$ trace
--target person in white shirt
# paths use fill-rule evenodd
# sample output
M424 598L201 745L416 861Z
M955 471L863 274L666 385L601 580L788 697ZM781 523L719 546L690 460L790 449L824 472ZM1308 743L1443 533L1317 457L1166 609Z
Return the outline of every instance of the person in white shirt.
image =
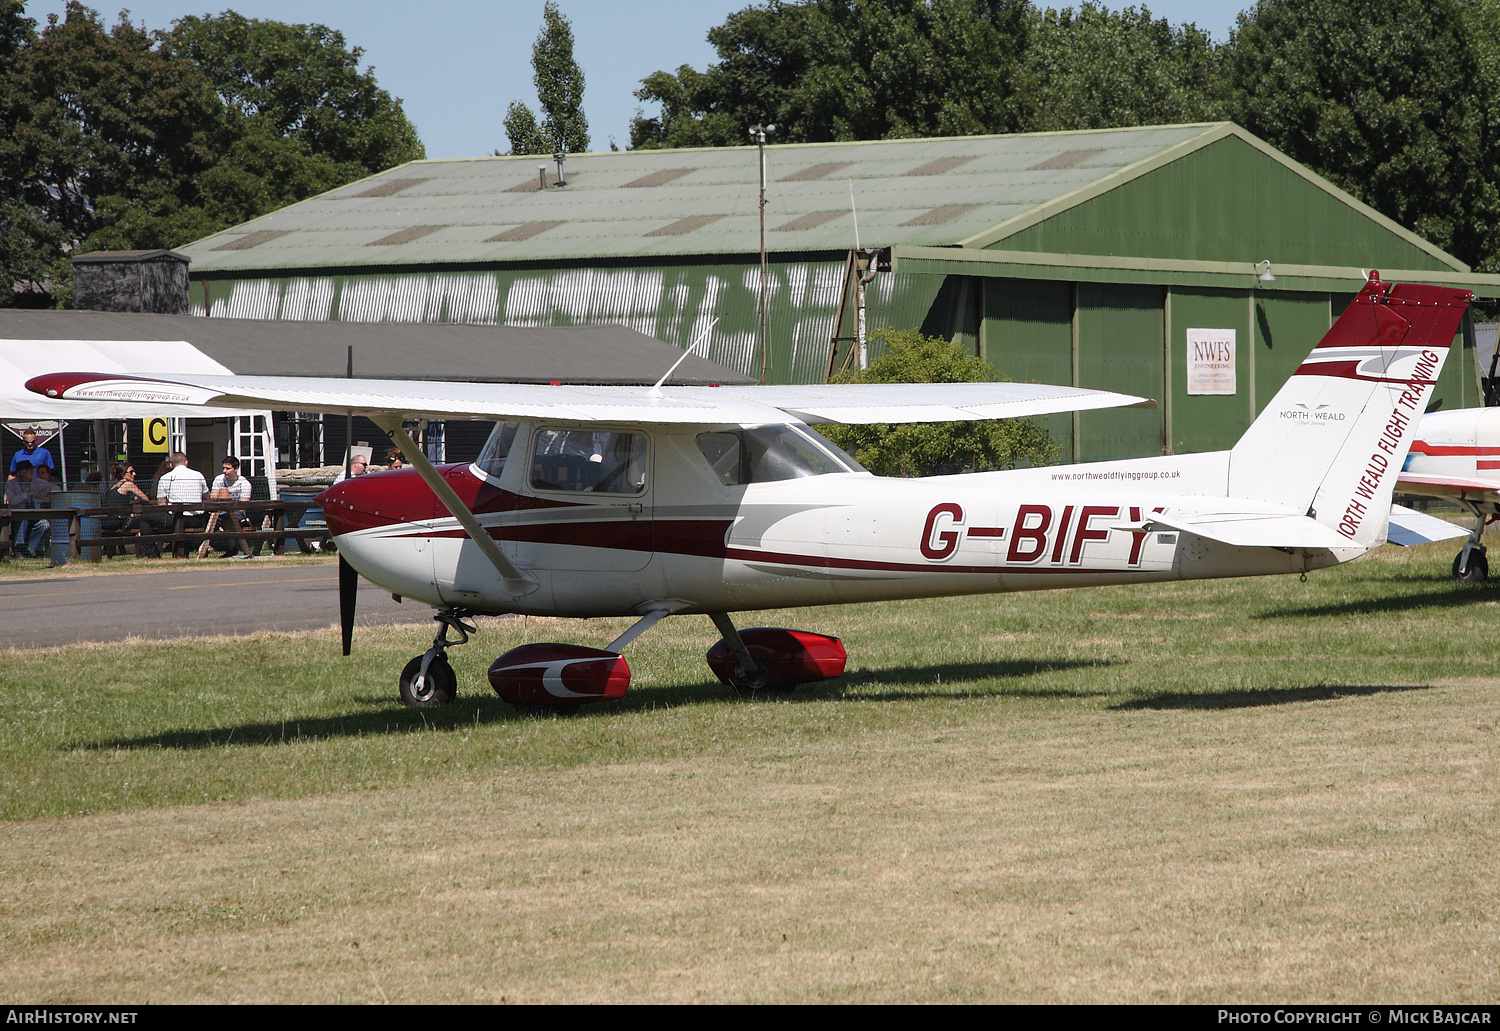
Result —
M240 460L233 456L226 456L221 464L222 472L213 482L210 492L212 500L249 502L251 494L251 485L248 479L239 475ZM219 550L223 558L251 558L248 550L241 554L241 542L238 538L213 541L214 547ZM234 520L243 528L248 529L252 523L243 511L231 511L222 513L218 524L222 527Z
M363 455L355 454L350 461L350 470L348 476L341 470L333 481L335 485L344 481L345 479L363 475L368 471L368 461Z
M208 492L208 486L203 476L188 466L187 456L179 451L171 455L172 469L158 480L156 494L158 500L168 504L187 503L201 503ZM183 530L201 530L206 526L207 518L202 510L190 510L184 509Z

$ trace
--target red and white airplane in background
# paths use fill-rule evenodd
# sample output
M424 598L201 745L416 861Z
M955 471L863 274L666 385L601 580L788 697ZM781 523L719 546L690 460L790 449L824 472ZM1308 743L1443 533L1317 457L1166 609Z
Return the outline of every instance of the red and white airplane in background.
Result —
M1474 528L1453 563L1453 578L1468 582L1481 582L1488 577L1486 550L1480 539L1486 524L1500 519L1500 406L1434 412L1424 416L1395 488L1402 493L1449 499L1469 509L1475 520Z
M319 495L340 551L345 653L352 624L355 571L393 593L434 605L441 628L431 648L406 664L399 693L409 705L451 702L457 685L445 649L468 638L472 615L516 613L571 617L636 616L638 621L605 650L558 643L522 645L495 660L488 677L501 697L519 704L569 705L623 696L631 673L620 651L655 622L670 615L708 614L721 636L707 657L720 679L742 690L780 689L841 674L846 654L837 638L777 628L736 629L730 615L742 610L1098 585L1304 572L1352 560L1385 542L1390 519L1425 540L1446 536L1447 523L1392 508L1392 490L1471 294L1448 288L1382 284L1377 273L1231 451L917 479L876 478L812 429L817 423L886 423L998 418L1152 402L1116 394L1023 384L700 387L590 387L190 376L163 380L68 372L37 376L27 386L50 397L356 413L374 420L404 452L415 468L348 479ZM480 458L472 464L434 468L406 434L402 421L417 417L498 419Z

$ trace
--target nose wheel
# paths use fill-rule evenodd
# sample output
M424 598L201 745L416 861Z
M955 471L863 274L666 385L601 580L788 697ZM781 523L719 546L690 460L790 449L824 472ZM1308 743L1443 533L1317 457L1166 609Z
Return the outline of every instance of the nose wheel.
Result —
M399 693L402 704L415 707L432 707L450 704L457 696L456 675L445 656L438 654L428 659L426 655L413 657L403 669L399 683Z
M457 697L457 678L446 656L446 649L453 645L467 643L470 634L476 632L476 627L464 621L465 614L452 609L438 612L434 617L441 625L429 651L411 659L403 669L398 686L400 701L405 705L415 707L435 707L451 704ZM456 640L449 640L450 629L458 635Z

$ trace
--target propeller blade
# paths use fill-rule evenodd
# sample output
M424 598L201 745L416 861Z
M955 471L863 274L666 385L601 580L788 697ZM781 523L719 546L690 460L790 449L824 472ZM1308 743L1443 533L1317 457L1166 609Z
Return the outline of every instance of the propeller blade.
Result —
M342 639L343 656L350 656L358 585L358 573L340 553L339 558L339 598Z

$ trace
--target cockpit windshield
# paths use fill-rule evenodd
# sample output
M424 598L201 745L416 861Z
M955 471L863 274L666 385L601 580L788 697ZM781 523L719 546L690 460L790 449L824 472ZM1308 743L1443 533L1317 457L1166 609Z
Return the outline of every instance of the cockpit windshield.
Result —
M496 423L480 454L475 463L483 472L496 479L501 476L516 435L519 423L515 421L502 421Z
M697 436L698 447L724 485L733 485L777 481L836 473L865 471L854 459L816 432L801 426L777 425L730 431L704 433Z

